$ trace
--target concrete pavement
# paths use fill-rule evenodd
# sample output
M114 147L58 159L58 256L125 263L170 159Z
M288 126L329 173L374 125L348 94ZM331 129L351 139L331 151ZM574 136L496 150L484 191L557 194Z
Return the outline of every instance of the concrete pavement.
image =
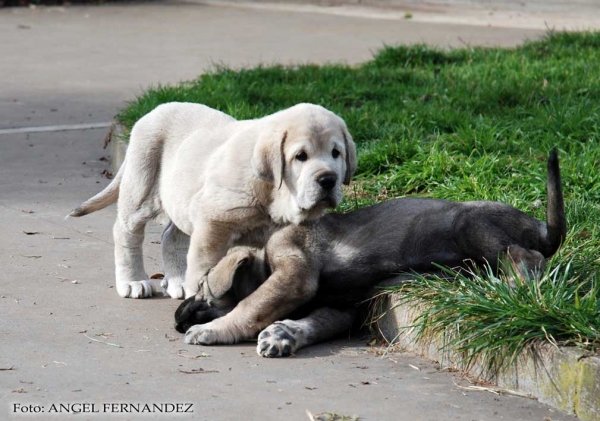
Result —
M98 7L69 7L0 9L0 33L6 42L0 43L2 62L0 69L0 129L8 127L107 121L128 101L149 85L193 79L217 62L236 67L268 63L339 62L355 63L370 59L373 52L385 44L426 42L445 47L469 44L510 46L543 35L543 30L512 30L441 24L424 24L407 21L394 21L263 10L248 10L229 7L211 7L200 4L173 2L147 4L109 5Z
M0 134L0 260L5 276L0 285L0 419L55 417L60 404L92 403L96 406L69 408L94 411L78 415L78 419L135 418L177 416L172 413L117 414L111 403L141 404L192 403L193 417L208 420L307 420L305 411L355 414L366 420L514 420L573 419L533 400L465 390L455 386L468 384L455 374L437 371L434 364L409 354L395 353L382 357L365 344L365 339L341 340L308 349L292 359L268 360L257 357L252 343L223 347L188 347L171 327L177 302L169 299L127 300L119 298L114 290L111 228L115 213L113 207L81 219L63 219L70 209L108 184L101 173L109 167L102 144L106 129L61 132ZM504 30L316 15L218 8L178 3L115 6L0 10L0 128L108 122L125 101L150 84L174 82L195 77L216 61L238 66L267 62L343 61L358 62L369 58L372 51L383 43L426 41L445 46L474 43L511 45L540 35L540 31ZM148 273L160 272L159 249L160 225L148 228L145 252ZM32 406L39 414L15 412L15 404Z
M515 28L545 30L549 28L559 31L564 30L577 31L595 29L600 29L600 4L595 0L423 0L185 0L187 1L213 5L242 7L257 10L271 10L303 12L352 17L357 16L381 20L405 20L409 19L413 22L470 25L499 28Z

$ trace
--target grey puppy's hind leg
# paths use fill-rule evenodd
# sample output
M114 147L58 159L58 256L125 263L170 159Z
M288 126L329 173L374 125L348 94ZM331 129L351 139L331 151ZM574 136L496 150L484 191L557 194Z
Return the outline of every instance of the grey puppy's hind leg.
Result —
M167 295L174 299L183 299L185 294L183 288L187 263L187 254L189 247L190 237L177 228L173 222L169 222L162 235L162 239L161 243L164 272L164 278L161 283L161 286Z
M546 260L540 252L530 249L526 249L517 245L512 245L508 247L503 263L506 276L507 274L509 284L514 288L517 284L517 280L522 281L539 279L544 271L546 264Z
M258 337L257 353L264 357L286 357L292 355L299 349L334 337L350 328L356 311L355 309L340 310L324 307L314 311L308 316L299 320L287 320L273 323L262 331Z

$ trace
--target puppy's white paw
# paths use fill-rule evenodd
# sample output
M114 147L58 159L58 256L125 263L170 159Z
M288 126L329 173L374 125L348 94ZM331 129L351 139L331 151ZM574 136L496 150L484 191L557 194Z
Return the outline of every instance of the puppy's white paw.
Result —
M234 336L230 334L227 330L219 327L215 320L212 322L200 325L195 325L189 328L184 337L184 342L188 344L202 345L223 344L230 344L235 342Z
M161 286L163 289L164 293L174 299L183 299L185 295L185 291L183 286L184 282L183 278L164 278L161 282Z
M117 291L120 296L124 298L148 298L154 296L154 290L151 282L147 280L140 281L136 281L123 284L117 284Z
M278 357L287 357L295 353L297 346L297 341L294 335L295 333L284 324L282 323L274 323L266 328L259 334L258 338L257 353L261 356L269 358Z

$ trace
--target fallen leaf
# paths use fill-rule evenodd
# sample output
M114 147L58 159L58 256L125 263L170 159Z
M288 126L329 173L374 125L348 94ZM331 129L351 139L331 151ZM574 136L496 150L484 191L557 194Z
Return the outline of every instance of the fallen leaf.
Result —
M112 138L113 133L115 129L115 125L114 123L110 126L109 130L106 135L104 141L103 149L106 149L108 146Z
M372 346L373 346L378 342L376 341L378 340L375 339L371 340L371 341L367 343L367 345Z
M78 331L78 333L85 333L88 331L85 329Z
M23 231L24 234L29 235L36 235L40 233L36 231L35 231Z
M113 179L114 176L112 172L106 169L100 174L103 176L108 179Z
M31 381L26 381L20 380L19 382L23 384L33 384L33 382Z
M306 386L305 389L310 390L314 390L318 388L314 387L310 387Z
M416 370L420 371L420 368L414 365L410 364L408 364L410 367Z
M12 390L12 393L27 393L25 389L21 388L20 388L16 390Z
M361 384L364 385L370 385L371 383L367 381L361 381Z
M14 370L14 365L9 366L11 367L6 367L4 368L0 367L0 371L9 371Z
M40 258L43 256L39 255L23 255L23 257L30 258Z
M155 273L157 274L153 274L150 278L151 279L163 279L164 277L164 275L160 273Z
M79 284L79 281L78 280L74 280L70 282L73 284Z
M33 214L35 212L32 210L26 210L22 209L21 212L29 214Z
M589 231L586 230L579 232L578 237L581 239L586 239L591 237L591 235Z

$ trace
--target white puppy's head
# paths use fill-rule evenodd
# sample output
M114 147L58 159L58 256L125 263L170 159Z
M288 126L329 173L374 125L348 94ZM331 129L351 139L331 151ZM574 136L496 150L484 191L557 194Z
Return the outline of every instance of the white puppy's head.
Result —
M295 223L320 217L328 207L335 208L342 199L341 183L349 184L351 176L355 173L357 163L355 146L344 122L341 118L322 107L310 104L300 104L265 118L252 160L252 167L257 176L273 185L272 203L269 210L272 218L277 222L284 223L290 222Z

